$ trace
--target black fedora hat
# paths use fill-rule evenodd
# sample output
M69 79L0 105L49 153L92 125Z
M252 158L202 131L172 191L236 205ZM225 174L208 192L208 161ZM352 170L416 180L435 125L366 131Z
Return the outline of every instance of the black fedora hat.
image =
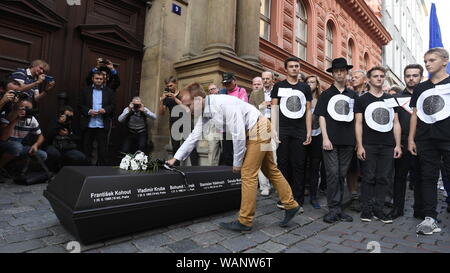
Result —
M332 72L334 68L335 69L344 68L348 70L352 69L353 67L353 65L348 65L347 60L344 58L337 58L332 61L332 67L329 68L325 71L330 72Z
M232 80L236 80L234 73L228 72L224 72L222 75L223 79L222 83L228 83L234 81Z

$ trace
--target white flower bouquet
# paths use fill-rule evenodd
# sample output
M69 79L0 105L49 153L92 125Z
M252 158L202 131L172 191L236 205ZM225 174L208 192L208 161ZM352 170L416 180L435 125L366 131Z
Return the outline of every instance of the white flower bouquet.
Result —
M144 152L138 151L134 154L125 154L125 156L121 161L119 168L124 170L139 171L147 171L156 172L158 169L158 165L159 165L157 161L152 160L151 156L147 156Z

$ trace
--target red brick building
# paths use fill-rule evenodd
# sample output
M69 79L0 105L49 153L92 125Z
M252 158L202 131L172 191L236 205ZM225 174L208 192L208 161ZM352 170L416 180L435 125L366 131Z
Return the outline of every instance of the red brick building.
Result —
M260 29L260 61L263 66L284 75L283 60L292 55L300 57L302 61L302 71L307 74L318 75L323 82L331 83L332 79L329 73L324 72L330 65L332 59L339 57L344 57L358 69L366 70L372 66L382 64L382 47L392 39L390 35L380 22L381 12L381 4L379 0L286 0L282 1L272 0L261 0Z

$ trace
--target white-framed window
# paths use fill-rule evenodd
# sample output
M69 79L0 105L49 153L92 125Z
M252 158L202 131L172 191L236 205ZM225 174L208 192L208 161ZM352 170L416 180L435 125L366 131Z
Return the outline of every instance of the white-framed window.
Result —
M261 0L260 3L260 37L267 40L270 40L270 36L271 16L271 0Z
M331 67L331 65L333 58L333 27L330 22L329 24L328 22L326 29L326 36L325 61L325 67L327 68Z
M297 0L296 3L296 38L297 52L297 56L301 59L306 61L307 55L307 44L308 30L308 26L307 19L308 21L307 12L302 0Z

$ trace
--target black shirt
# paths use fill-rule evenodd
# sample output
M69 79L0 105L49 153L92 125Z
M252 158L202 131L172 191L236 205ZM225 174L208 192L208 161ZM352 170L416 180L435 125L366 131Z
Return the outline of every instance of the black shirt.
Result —
M412 114L411 110L412 110L409 106L410 100L412 96L412 94L405 89L404 91L394 96L397 100L400 106L398 109L398 116L401 127L401 139L403 144L407 143L408 136L409 134L410 122L411 114Z
M415 139L417 141L424 141L428 140L433 139L444 141L450 141L450 118L435 122L434 124L428 124L424 122L418 117L417 120L417 127ZM438 85L444 85L450 83L450 77L448 77L437 84L433 84L430 80L420 83L414 90L411 100L410 106L414 108L417 107L417 101L421 94L426 91L434 88Z
M377 131L369 127L365 118L365 112L367 107L371 104L378 101L383 101L394 97L384 92L381 97L377 98L369 92L361 96L356 99L354 109L355 114L360 113L362 114L363 122L363 133L362 140L364 145L380 145L395 146L394 127L388 132L383 132ZM394 112L397 112L398 107L394 107ZM387 118L386 116L383 118Z
M172 111L174 107L178 105L174 99L170 97L167 97L162 101L164 106L166 106L169 110L169 122L171 126L174 122L175 122L182 117L182 113L179 114L179 116L173 117L172 115ZM178 96L176 97L179 99L180 99Z
M346 88L342 93L333 85L329 88L320 94L314 113L315 115L324 117L326 121L326 127L329 139L333 145L342 145L355 146L355 140L354 119L349 122L341 121L337 121L332 118L328 111L328 106L330 99L336 95L342 94L351 98L355 100L358 96L357 93L352 90Z
M272 90L271 94L271 98L279 99L279 136L291 136L299 138L305 141L307 132L306 127L306 110L301 118L291 118L285 115L283 108L285 108L293 114L295 115L306 109L306 105L302 105L299 97L295 96L291 96L286 99L282 99L279 93L279 90L284 88L287 89L291 89L295 92L302 92L307 102L312 102L312 96L310 87L307 84L299 82L295 85L291 85L287 80L284 80L275 84ZM301 109L304 107L305 109Z

